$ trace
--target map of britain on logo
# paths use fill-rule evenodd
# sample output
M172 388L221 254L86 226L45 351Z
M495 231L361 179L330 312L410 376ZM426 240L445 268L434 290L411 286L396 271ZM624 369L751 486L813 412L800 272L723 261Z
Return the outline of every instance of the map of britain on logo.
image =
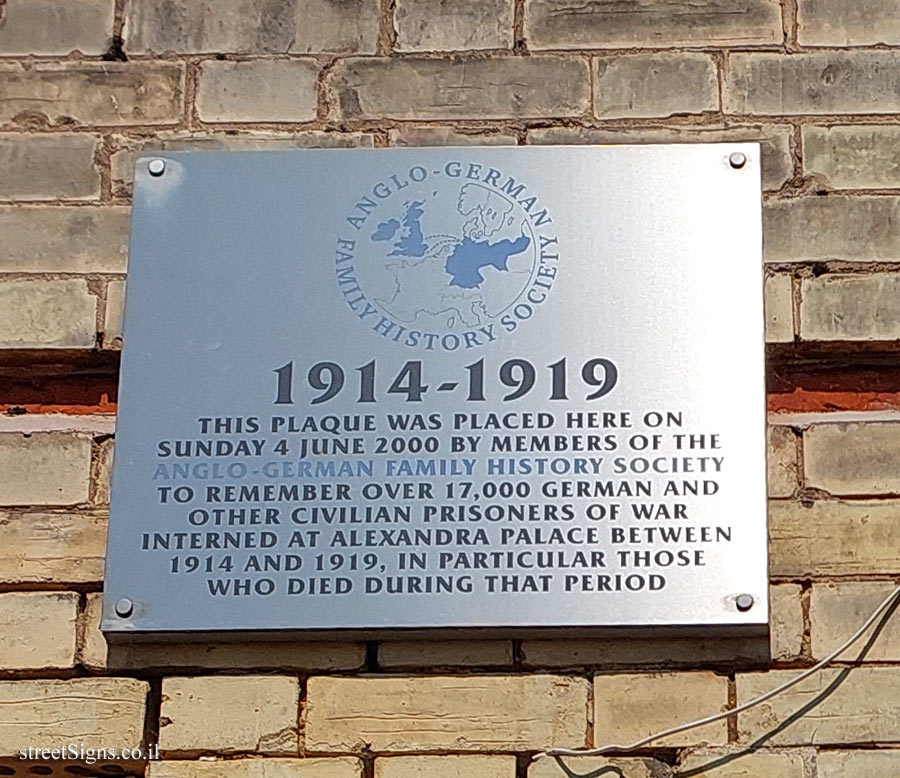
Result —
M478 347L512 331L533 315L535 307L544 301L556 275L557 239L544 230L552 225L552 219L523 184L493 168L455 162L431 171L418 165L403 175L395 174L373 187L372 194L360 199L346 220L359 235L339 239L336 261L337 280L348 304L375 332L410 347L449 351Z

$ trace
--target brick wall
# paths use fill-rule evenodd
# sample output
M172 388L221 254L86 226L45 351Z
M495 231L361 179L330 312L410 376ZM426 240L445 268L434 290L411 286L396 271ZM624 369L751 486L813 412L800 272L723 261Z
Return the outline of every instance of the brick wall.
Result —
M552 759L530 765L529 755L545 747L622 742L750 699L829 653L889 591L900 570L896 525L900 490L900 376L893 366L900 329L900 50L900 4L895 0L208 0L0 0L0 748L0 775L26 774L19 748L69 743L117 747L159 742L163 761L118 766L156 778L333 778L549 778L566 775ZM747 139L763 142L767 327L769 346L772 631L769 648L733 640L628 640L145 645L110 649L98 630L132 164L141 149L498 144L677 142ZM569 760L570 774L640 778L833 778L900 774L900 622L889 623L859 663L844 662L753 711L669 739L634 756Z

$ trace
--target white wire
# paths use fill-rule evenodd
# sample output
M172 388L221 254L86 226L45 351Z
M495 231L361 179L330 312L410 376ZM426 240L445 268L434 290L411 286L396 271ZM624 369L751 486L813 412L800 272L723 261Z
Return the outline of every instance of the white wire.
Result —
M626 752L635 750L656 740L708 724L749 709L772 698L830 664L846 650L860 639L882 612L886 610L900 593L899 584L871 614L855 633L833 652L804 672L767 692L745 703L722 712L659 732L627 745L611 744L592 749L576 749L556 748L535 754L534 761L551 756L597 756L611 751Z

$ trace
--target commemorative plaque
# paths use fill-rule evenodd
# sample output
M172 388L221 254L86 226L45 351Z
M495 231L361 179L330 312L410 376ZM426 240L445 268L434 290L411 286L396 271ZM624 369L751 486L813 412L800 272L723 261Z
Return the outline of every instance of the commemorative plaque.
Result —
M164 153L137 161L102 629L111 635L297 632L307 637L453 634L463 630L511 636L553 631L741 628L764 631L767 621L760 151L756 143L652 146L317 150Z

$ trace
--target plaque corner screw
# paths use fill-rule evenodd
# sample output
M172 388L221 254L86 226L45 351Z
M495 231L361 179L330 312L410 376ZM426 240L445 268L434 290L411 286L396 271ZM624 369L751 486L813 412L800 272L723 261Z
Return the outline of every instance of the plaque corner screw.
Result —
M735 603L738 610L742 612L749 611L753 606L755 601L753 596L749 594L741 594L736 597Z
M115 611L117 615L124 618L129 616L132 614L134 606L132 601L128 597L123 597L118 600L115 605Z
M148 164L148 170L151 176L158 177L162 175L165 171L166 165L165 161L161 159L152 159Z
M730 166L735 169L741 169L747 164L747 158L745 154L741 152L733 152L729 155L728 159Z

